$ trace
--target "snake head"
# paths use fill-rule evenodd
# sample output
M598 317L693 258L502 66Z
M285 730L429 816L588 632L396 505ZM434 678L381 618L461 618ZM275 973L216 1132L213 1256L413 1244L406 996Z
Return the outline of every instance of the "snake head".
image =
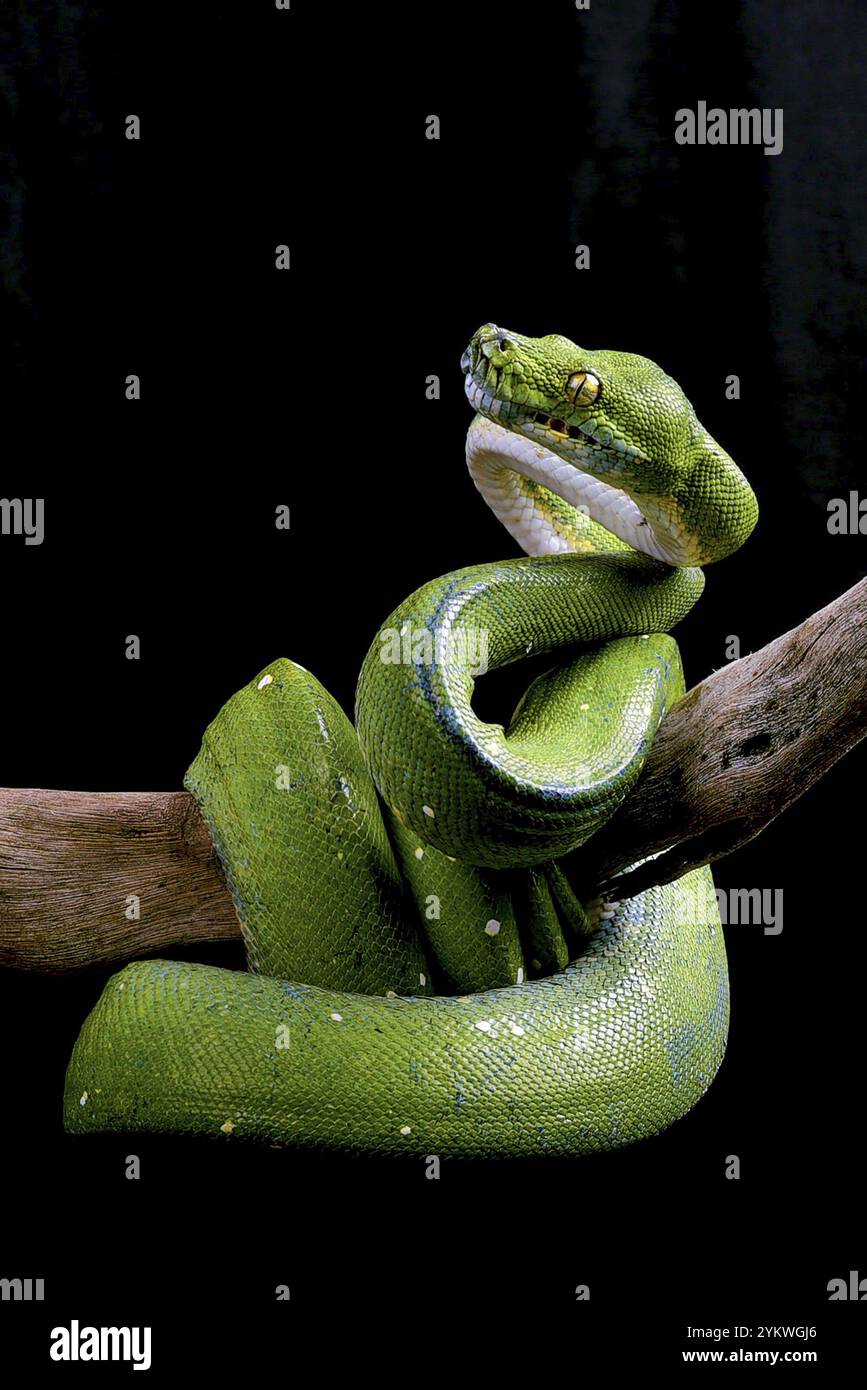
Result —
M509 451L509 466L579 507L626 543L671 565L699 565L723 558L740 546L754 528L758 511L755 497L741 471L701 424L681 387L654 362L637 354L582 348L561 335L529 338L487 323L475 333L461 360L467 398L478 414L498 428L531 442L534 448Z

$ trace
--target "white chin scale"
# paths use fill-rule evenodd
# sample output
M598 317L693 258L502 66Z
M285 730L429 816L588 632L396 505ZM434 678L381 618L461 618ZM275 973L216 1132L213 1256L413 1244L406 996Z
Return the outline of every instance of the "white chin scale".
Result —
M673 566L684 562L673 557L674 547L666 546L664 537L658 538L636 503L625 492L600 481L527 437L511 431L478 414L468 430L466 449L467 464L473 481L493 512L528 555L541 555L567 551L574 547L556 529L521 483L526 477L543 486L637 550ZM474 405L473 395L468 387L467 396Z

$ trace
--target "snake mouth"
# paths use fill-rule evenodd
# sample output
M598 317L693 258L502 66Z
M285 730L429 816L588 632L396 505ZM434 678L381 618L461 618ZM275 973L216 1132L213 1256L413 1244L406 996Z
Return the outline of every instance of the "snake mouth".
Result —
M538 424L553 438L569 438L588 444L588 432L580 426L569 424L562 419L542 411L524 411L514 403L492 396L490 392L481 387L468 374L465 386L466 392L471 404L478 412L514 430L526 424Z
M472 371L468 370L465 377L465 393L472 408L486 418L514 432L524 433L529 437L542 441L547 440L553 448L562 448L565 442L571 441L569 462L579 468L577 451L572 457L573 449L582 452L585 462L596 456L600 470L625 472L629 459L646 460L641 450L616 440L610 446L606 440L596 435L590 423L572 424L550 412L538 410L529 410L521 404L494 394L489 384L481 384L474 377Z
M625 485L631 459L638 461L645 457L635 448L610 448L586 427L571 424L545 411L530 410L515 402L494 396L489 385L480 385L467 369L464 388L470 405L486 423L487 429L468 448L468 461L476 485L521 545L539 554L563 548L552 527L545 526L539 507L535 508L531 535L518 532L506 512L515 513L518 487L514 478L505 489L512 499L505 512L500 503L507 471L543 487L635 549L671 566L693 563L675 515L634 490L599 477L600 472L610 473Z
M465 378L465 391L470 404L475 411L515 431L525 424L535 424L542 427L554 438L569 438L586 444L593 438L583 426L568 424L565 420L543 411L528 411L518 404L494 395L488 386L482 385L474 379L471 371L467 370ZM491 375L498 376L496 369L488 369Z

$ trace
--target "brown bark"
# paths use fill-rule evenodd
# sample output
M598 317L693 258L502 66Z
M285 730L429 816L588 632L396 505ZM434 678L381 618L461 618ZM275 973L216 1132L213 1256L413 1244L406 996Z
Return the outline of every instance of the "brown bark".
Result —
M89 964L122 960L191 943L237 937L241 930L209 836L193 798L187 793L92 793L23 789L0 789L0 965L59 974ZM130 920L126 915L132 895L139 899L140 918Z
M640 781L622 809L580 854L581 882L611 898L625 897L653 883L667 882L746 843L815 782L867 733L867 583L866 579L800 625L757 652L712 674L673 707L657 734ZM58 973L89 964L121 960L180 945L237 937L240 928L210 840L193 799L186 793L79 793L39 790L0 790L0 965ZM132 894L140 900L140 919L129 920L125 912ZM623 871L650 854L659 856L628 873Z
M719 858L749 841L810 787L867 734L867 578L793 629L752 654L713 673L680 700L661 725L634 793L582 854L582 874L603 896L623 899L650 885L672 881L690 869ZM649 855L660 856L626 874L625 869Z

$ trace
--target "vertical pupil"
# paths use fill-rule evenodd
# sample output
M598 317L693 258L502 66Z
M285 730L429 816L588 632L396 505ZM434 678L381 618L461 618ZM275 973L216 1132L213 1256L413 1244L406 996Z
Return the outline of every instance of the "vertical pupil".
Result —
M566 387L572 394L573 401L577 404L591 404L596 399L600 385L597 380L587 373L582 372L571 375Z

